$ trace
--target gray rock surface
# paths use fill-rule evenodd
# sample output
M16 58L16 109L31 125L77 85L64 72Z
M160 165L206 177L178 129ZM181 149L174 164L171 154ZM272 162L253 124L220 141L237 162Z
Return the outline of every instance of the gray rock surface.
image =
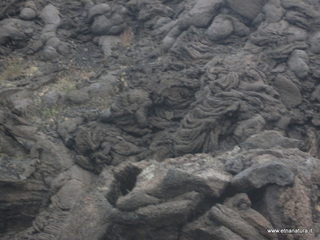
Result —
M220 40L227 37L232 33L234 29L233 28L232 23L229 19L222 15L217 15L214 20L208 29L206 33L208 36L211 41Z
M0 44L5 44L6 41L11 39L15 41L20 42L24 41L30 37L27 31L29 29L30 31L32 24L32 23L22 20L13 18L11 19L7 18L0 21Z
M125 29L126 25L124 15L126 13L126 9L122 6L120 5L114 8L110 11L107 5L103 4L99 7L99 11L105 12L102 14L96 10L98 5L94 6L89 13L89 20L93 18L94 18L93 22L91 26L91 30L94 34L99 35L115 35L119 34Z
M105 56L111 56L113 51L111 50L115 47L120 43L121 39L117 36L109 35L104 35L106 36L101 36L98 41L99 45L100 45Z
M311 51L314 53L319 53L320 51L320 44L319 46L320 39L320 35L319 33L315 33L317 34L314 34L310 40L311 47Z
M276 89L279 93L284 104L289 107L294 107L301 103L302 102L302 98L299 87L289 79L283 76L277 76L274 81L274 85Z
M262 8L267 2L266 0L256 0L258 1L250 0L239 0L241 1L233 0L227 0L227 2L231 9L242 16L243 16L251 20L252 20L261 12Z
M295 73L297 77L301 79L307 77L309 70L308 61L309 63L309 58L306 52L302 50L295 50L291 55L288 61L288 63L289 69Z
M280 163L274 162L268 162L268 163L257 165L259 166L252 166L243 171L238 174L233 178L231 183L237 190L242 191L249 191L255 188L260 188L268 184L275 184L281 186L286 186L294 183L294 175L291 170L284 165Z
M267 149L275 147L292 148L297 148L299 145L299 141L295 139L291 139L283 136L280 132L274 131L266 131L253 135L241 144L240 146L245 149L251 149L258 148Z
M57 8L51 4L50 4L45 7L45 9L44 7L40 13L40 17L41 17L45 24L49 24L58 25L61 23L61 19L59 15L59 12Z
M30 8L26 8L28 7L24 8L23 8L20 13L20 15L19 15L21 19L26 20L31 20L35 18L37 14L37 13L34 9Z
M108 4L104 3L105 4L101 4L95 5L91 8L90 9L88 13L88 21L92 21L93 18L99 15L102 15L106 13L111 10L110 6Z
M74 90L72 91L67 94L67 98L73 103L78 104L82 104L87 102L90 98L89 94L85 91L79 90Z
M320 130L319 50L320 4L314 0L193 0L183 1L151 0L110 1L97 0L5 1L0 2L0 239L9 240L88 240L195 240L243 240L247 239L290 240L297 239L318 240L320 235L320 165ZM301 234L270 233L265 229L312 229L312 232Z

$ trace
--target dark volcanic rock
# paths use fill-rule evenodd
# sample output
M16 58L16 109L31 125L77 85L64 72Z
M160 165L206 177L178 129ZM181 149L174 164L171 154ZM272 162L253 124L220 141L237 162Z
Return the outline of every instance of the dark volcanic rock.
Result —
M75 90L71 91L71 92L67 94L67 98L73 103L80 104L86 103L90 98L88 93L86 91L82 90Z
M40 16L45 23L46 24L51 24L56 26L60 24L61 22L61 18L60 18L58 9L54 6L50 4L43 8L41 12L40 11Z
M259 239L263 240L267 239L261 235L254 227L244 221L243 220L239 214L233 210L219 204L216 205L216 206L210 209L208 218L214 221L217 221L231 230L231 231L236 233L243 238L255 239Z
M296 84L295 84L289 79L283 76L278 76L275 78L274 85L275 87L281 96L281 98L285 105L289 107L294 107L301 103L302 101L302 97L299 89Z
M100 4L96 5L91 8L90 9L88 13L88 20L89 22L92 21L92 20L95 16L102 15L106 13L111 10L110 6L109 5L105 3L106 4Z
M120 5L116 7L111 11L106 4L100 4L102 5L97 5L90 9L89 14L89 20L93 18L94 18L91 28L91 29L94 34L101 35L116 35L120 33L125 29L126 25L125 21L124 16L127 10L122 6ZM98 13L96 9L99 8L99 12Z
M222 15L217 15L214 20L208 29L206 33L208 36L211 41L220 40L227 37L232 34L233 30L232 22L229 19Z
M28 30L32 29L32 23L27 21L22 20L13 18L9 19L4 19L0 21L0 45L4 44L8 41L12 40L17 42L18 44L19 45L13 44L17 46L15 47L21 48L25 46L26 41L28 41L30 37L30 32L29 34Z
M267 3L267 0L237 0L227 0L227 2L231 9L233 10L237 13L251 20L252 20L262 11L262 7Z
M308 74L309 70L308 61L309 63L309 58L306 52L302 50L295 50L291 55L288 61L288 65L290 70L294 72L298 78L305 78Z
M284 137L280 132L274 131L264 131L264 132L257 134L253 135L241 144L240 146L245 149L263 148L264 149L272 148L277 146L285 148L296 148L300 145L298 140Z
M88 240L195 240L262 240L317 240L320 236L320 136L320 86L319 48L320 4L315 0L128 0L12 1L6 0L0 2L0 240ZM304 234L270 233L267 229L313 229Z
M255 188L260 188L268 184L276 184L280 186L284 186L288 185L293 184L294 180L294 175L292 171L284 165L280 163L274 162L268 162L268 163L250 167L236 175L232 180L231 184L240 191L247 191L251 190Z

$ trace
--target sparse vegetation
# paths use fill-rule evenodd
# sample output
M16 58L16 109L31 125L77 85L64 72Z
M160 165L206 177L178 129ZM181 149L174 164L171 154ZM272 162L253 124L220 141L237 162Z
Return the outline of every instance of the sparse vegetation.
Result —
M58 89L57 90L65 93L69 93L71 91L76 89L76 75L74 74L63 72L58 75L58 80L54 86L52 87L56 89Z
M13 80L14 80L20 76L23 72L23 67L21 63L19 62L9 62L7 66L1 73L0 76L0 81Z
M52 86L52 90L56 90L61 92L68 93L76 89L77 87L77 83L81 82L89 78L89 73L90 71L86 69L78 69L70 65L67 69L62 71L58 74L56 83Z
M24 69L24 73L27 77L31 77L35 75L39 70L37 66L36 65L33 65L29 66L25 71Z
M0 73L0 82L3 81L11 81L16 80L23 77L31 77L35 75L38 71L38 68L34 62L30 61L26 62L19 58L6 58L8 59L4 59L5 65L4 63L3 69Z
M108 96L104 96L106 97L96 97L92 98L91 102L92 108L97 110L100 111L104 110L110 107L111 101L110 97Z
M25 153L25 155L21 153L18 153L14 158L15 160L20 161L21 161L27 158L28 156L27 157Z
M123 46L127 47L131 45L133 43L134 35L132 28L129 27L127 28L121 33L120 38L120 44Z
M74 82L71 82L64 80L62 82L61 80L61 85L59 86L60 90L61 90L65 93L68 93L76 89L76 86Z
M40 112L40 117L46 120L52 121L56 119L57 117L62 115L62 108L60 106L57 106L53 107L49 108L49 107L41 109Z

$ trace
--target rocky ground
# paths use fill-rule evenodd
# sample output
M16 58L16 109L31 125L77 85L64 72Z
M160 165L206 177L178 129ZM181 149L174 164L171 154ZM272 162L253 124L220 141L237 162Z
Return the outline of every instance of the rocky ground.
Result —
M320 149L319 145L320 117L320 3L316 0L73 0L66 1L57 0L2 0L0 7L0 239L9 240L194 240L320 240ZM269 233L267 229L286 229L287 233Z

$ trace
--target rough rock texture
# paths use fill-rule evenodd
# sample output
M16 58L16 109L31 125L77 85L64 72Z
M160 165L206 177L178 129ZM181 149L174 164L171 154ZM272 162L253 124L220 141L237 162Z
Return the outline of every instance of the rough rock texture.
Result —
M320 150L319 146L320 106L320 55L320 3L315 0L134 0L28 1L4 0L0 4L0 239L9 240L89 240L247 240L320 240ZM270 232L273 228L281 232Z
M231 9L240 15L247 18L251 20L254 20L256 16L260 13L264 5L265 4L269 1L265 0L239 0L241 1L233 0L226 0L226 1Z

